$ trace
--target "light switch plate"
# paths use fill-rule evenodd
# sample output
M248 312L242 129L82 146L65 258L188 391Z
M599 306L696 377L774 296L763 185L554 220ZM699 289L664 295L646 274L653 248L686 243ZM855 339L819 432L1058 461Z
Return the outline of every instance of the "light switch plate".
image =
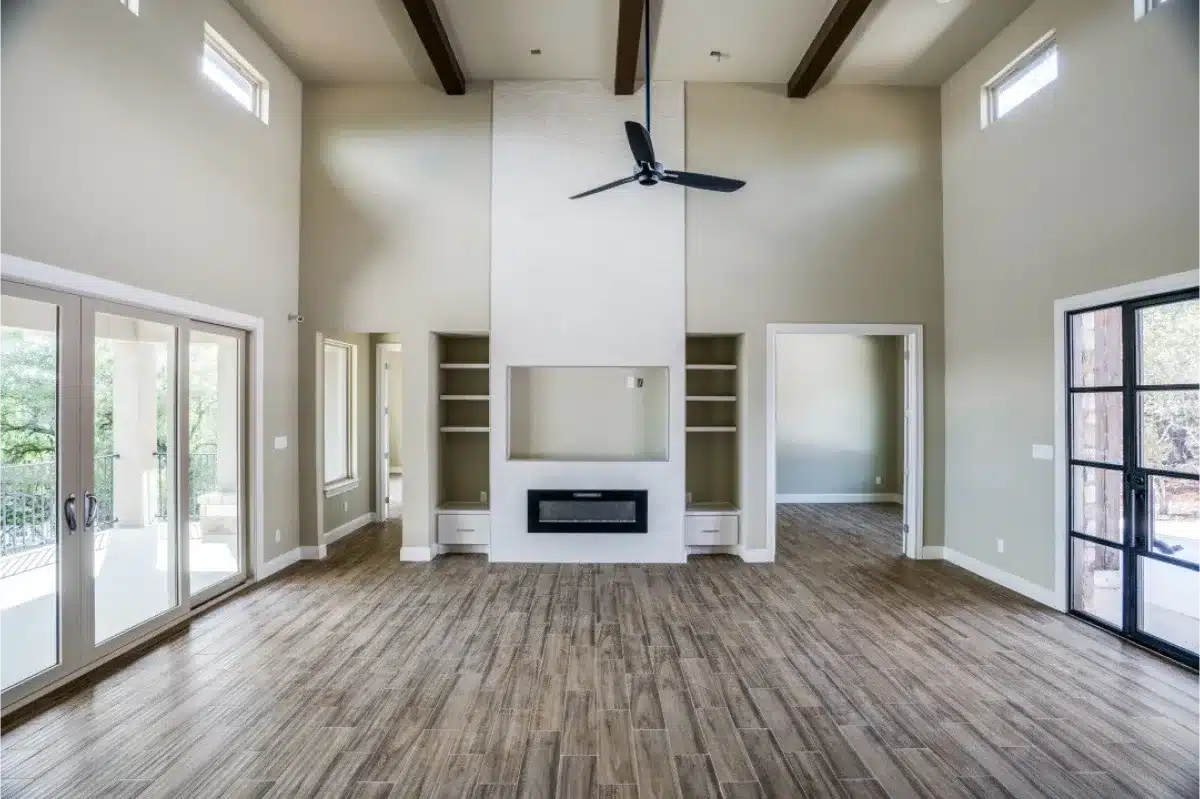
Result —
M278 436L274 438L274 448L277 450L282 450L287 448L288 444L288 440L286 436Z
M1040 445L1034 444L1032 447L1032 456L1034 459L1051 461L1054 460L1054 447L1051 445Z

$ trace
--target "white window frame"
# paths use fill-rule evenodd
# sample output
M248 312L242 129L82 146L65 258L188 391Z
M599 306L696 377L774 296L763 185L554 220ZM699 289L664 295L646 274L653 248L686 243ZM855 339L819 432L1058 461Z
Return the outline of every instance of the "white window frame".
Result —
M319 389L322 403L321 437L322 457L322 477L324 481L325 459L325 413L329 412L324 406L324 398L326 389L325 354L329 348L339 348L345 350L347 362L347 384L346 388L347 406L347 417L345 421L347 440L347 465L346 474L333 480L325 480L323 486L325 497L329 498L355 489L361 483L358 471L358 399L357 395L358 361L357 346L333 338L325 338L322 343L321 352L321 377Z
M204 65L209 59L209 50L228 69L247 81L252 86L249 110L265 124L269 124L269 81L225 39L206 22L204 26L204 39L201 60L201 71L206 77L237 102L239 106L246 107L233 94L205 72Z
M139 15L139 0L119 0L122 5L135 15Z
M997 98L1003 90L1023 77L1050 51L1058 48L1055 30L1051 30L1023 52L983 86L981 94L981 124L985 128L1001 119L997 112Z

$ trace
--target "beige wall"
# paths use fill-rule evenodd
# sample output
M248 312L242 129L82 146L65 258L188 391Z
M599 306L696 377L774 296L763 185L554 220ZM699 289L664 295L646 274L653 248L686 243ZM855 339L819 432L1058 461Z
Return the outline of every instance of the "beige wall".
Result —
M902 493L903 444L902 417L904 399L901 369L901 338L881 336L790 334L778 338L776 376L776 427L777 495Z
M1055 580L1053 463L1031 460L1031 445L1054 441L1054 300L1197 267L1197 138L1196 2L1170 2L1136 22L1129 0L1039 0L946 84L942 91L947 352L946 546L1049 589ZM1058 33L1059 79L998 122L980 130L980 86L1052 28ZM996 538L1005 538L1005 553L997 553Z
M802 101L787 100L782 86L690 83L687 88L687 168L747 179L749 185L734 197L691 191L687 206L687 326L689 332L745 333L745 368L741 370L743 527L750 548L765 547L766 521L766 324L771 323L919 323L925 326L926 425L925 544L942 543L943 372L940 147L938 91L831 86Z
M312 461L317 467L312 474L322 476L320 492L322 503L322 532L328 532L373 510L374 500L374 401L372 371L373 350L369 335L334 331L323 333L322 346L324 339L336 340L353 346L355 355L355 380L356 446L355 459L359 481L354 489L325 498L323 487L323 454L312 449L323 440L324 405L323 396L313 398L317 424L313 427L314 435L304 443L303 452L313 451ZM314 358L316 371L317 387L323 387L323 371L320 367L321 362ZM313 545L320 543L313 532L312 538L305 536L302 545Z
M119 3L88 0L51 0L5 6L3 34L2 207L3 252L265 318L265 425L258 434L265 440L265 556L270 559L297 546L296 329L286 318L297 306L300 182L300 83L223 1L143 2L137 17ZM208 21L270 80L270 125L264 125L199 74L204 22ZM275 436L288 436L289 449L273 450Z
M489 87L472 86L465 97L450 97L438 90L417 85L387 86L309 88L305 93L302 212L300 306L308 321L301 327L300 426L310 437L315 428L314 387L311 359L317 329L356 332L394 331L387 339L404 345L403 446L406 479L403 524L405 546L429 546L433 488L428 476L437 474L434 441L437 434L436 359L430 332L476 332L488 330L491 155ZM313 470L303 469L302 504L315 505L318 493Z

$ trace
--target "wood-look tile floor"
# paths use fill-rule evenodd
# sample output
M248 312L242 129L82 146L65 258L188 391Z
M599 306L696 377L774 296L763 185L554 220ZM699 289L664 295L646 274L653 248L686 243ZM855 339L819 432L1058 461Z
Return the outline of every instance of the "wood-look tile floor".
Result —
M911 563L900 558L895 506L787 506L782 515L778 564L750 566L728 557L697 558L685 566L489 566L480 556L458 556L420 565L398 563L396 531L380 526L336 547L328 562L310 564L228 602L128 666L80 689L0 737L3 797L553 797L1024 797L1197 796L1197 688L1195 675L1075 620L1046 610L944 563Z

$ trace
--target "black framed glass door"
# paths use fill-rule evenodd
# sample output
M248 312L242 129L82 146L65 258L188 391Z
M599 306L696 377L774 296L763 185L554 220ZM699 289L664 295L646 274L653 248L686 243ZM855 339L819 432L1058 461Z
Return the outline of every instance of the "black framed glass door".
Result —
M1069 489L1068 503L1070 612L1196 668L1200 634L1200 357L1200 304L1196 289L1073 312L1067 317Z

